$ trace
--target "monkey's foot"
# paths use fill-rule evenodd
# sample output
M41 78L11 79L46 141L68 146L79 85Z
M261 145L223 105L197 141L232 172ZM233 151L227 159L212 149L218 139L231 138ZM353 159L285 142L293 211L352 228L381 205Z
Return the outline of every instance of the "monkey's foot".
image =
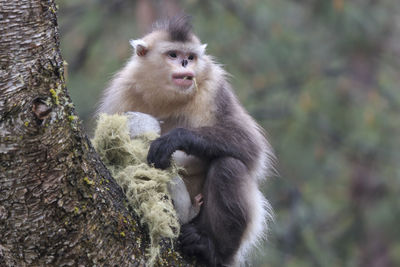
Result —
M208 267L209 266L221 266L217 257L215 248L214 243L205 233L201 233L195 224L190 223L182 226L181 229L181 233L179 237L182 247L182 251L186 254L191 256L195 256L206 263Z

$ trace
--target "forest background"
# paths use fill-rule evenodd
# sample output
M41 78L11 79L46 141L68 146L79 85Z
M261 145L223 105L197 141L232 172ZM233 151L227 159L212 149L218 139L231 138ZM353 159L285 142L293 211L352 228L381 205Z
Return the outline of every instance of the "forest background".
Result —
M193 16L194 29L204 43L208 43L207 52L214 56L232 76L230 80L239 98L246 108L265 129L276 153L279 176L271 177L263 186L263 190L275 210L275 222L271 224L269 238L253 257L253 266L380 266L400 266L400 87L400 2L396 0L323 0L245 0L189 0L185 1L119 0L58 0L62 53L68 64L67 87L89 134L93 132L94 114L101 93L114 73L123 65L132 53L128 40L139 38L148 31L153 21L184 10Z

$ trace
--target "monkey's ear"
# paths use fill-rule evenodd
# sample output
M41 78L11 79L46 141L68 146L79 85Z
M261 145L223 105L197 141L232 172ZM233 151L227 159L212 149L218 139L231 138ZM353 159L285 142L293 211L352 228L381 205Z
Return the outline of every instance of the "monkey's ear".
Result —
M207 44L203 44L200 46L200 50L201 54L205 54L205 49L206 51Z
M137 39L139 40L130 40L130 43L134 50L134 54L135 53L139 56L143 56L147 54L148 50L148 46L146 42L141 39Z

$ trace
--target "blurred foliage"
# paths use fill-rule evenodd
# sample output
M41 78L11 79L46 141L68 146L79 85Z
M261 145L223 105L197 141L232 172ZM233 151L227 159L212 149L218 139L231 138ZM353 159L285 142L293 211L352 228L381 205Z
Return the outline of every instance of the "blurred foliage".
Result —
M90 133L92 116L101 92L114 72L120 68L131 53L128 40L142 36L138 24L137 6L144 3L154 8L153 17L165 15L165 3L172 3L193 15L196 32L208 46L208 52L216 57L233 76L231 81L239 97L249 111L267 131L278 158L279 177L273 177L265 185L265 193L276 211L276 219L270 228L269 239L254 257L253 266L400 266L400 232L397 228L400 222L400 144L400 2L396 0L284 0L280 1L264 0L229 1L193 0L187 1L59 0L59 20L61 31L63 55L69 64L68 87L78 111Z

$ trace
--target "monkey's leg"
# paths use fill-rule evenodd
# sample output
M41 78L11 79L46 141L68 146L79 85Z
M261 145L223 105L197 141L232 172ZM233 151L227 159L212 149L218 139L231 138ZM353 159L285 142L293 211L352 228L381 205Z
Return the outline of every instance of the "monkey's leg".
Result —
M251 206L246 195L247 183L253 182L249 176L247 167L239 160L229 157L224 157L213 160L207 175L203 191L204 201L200 215L192 223L184 225L181 230L181 241L183 250L185 253L198 256L206 260L209 265L214 266L221 266L233 264L235 255L238 250L250 219L249 210Z

